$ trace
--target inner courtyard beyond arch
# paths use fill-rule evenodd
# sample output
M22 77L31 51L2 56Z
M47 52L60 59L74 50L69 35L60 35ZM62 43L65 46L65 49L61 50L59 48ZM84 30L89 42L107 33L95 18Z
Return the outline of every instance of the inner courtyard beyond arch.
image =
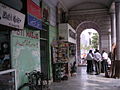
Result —
M93 54L96 48L97 49L99 50L99 34L96 30L92 28L88 28L88 29L83 30L81 34L80 35L80 57L81 59L85 59L87 55L87 53L90 51L88 50L92 50Z
M89 21L84 21L86 22L81 22L83 23L79 24L76 30L77 34L77 54L79 58L80 53L79 49L80 51L80 35L82 31L88 28L92 28L96 30L99 34L99 48L102 52L102 50L107 50L105 51L110 52L109 47L110 49L109 43L110 45L110 41L109 34L103 34L103 32L101 32L100 28L95 22ZM107 42L103 40L105 40L106 38ZM102 41L102 42L101 43L101 41ZM103 43L103 41L104 41L104 42Z

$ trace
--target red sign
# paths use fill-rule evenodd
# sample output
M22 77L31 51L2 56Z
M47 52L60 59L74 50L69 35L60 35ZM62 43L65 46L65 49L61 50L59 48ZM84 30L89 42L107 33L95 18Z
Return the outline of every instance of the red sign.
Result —
M39 19L42 19L42 9L31 0L27 0L27 12L36 17Z

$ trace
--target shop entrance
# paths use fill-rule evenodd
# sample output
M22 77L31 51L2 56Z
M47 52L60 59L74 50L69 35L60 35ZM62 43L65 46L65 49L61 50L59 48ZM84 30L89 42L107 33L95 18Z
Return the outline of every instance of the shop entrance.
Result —
M48 49L49 51L48 47L49 49L48 44L48 25L44 24L45 25L47 26L42 26L46 29L45 30L41 30L40 33L40 54L41 58L40 56L41 62L41 72L48 76L49 78L49 55L48 51L49 53Z
M47 40L40 40L40 46L41 60L41 72L48 76L48 66L49 68L48 61L48 47Z
M0 25L0 90L16 90L15 79L15 69L11 69L11 60L10 45L10 30L8 28L2 27Z
M0 30L0 71L2 71L10 69L11 67L10 53L10 31L6 30Z

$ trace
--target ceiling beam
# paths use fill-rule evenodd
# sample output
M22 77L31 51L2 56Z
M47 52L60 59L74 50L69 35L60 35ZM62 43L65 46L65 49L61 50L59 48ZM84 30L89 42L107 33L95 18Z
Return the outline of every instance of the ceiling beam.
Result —
M107 9L96 9L92 10L75 10L69 11L69 15L77 15L90 14L103 13L108 13L110 11Z

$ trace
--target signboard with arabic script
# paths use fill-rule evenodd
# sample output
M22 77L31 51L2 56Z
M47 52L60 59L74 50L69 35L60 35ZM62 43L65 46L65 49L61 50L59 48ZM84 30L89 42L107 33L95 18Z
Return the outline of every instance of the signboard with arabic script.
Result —
M1 3L0 4L0 24L11 27L19 29L23 29L24 27L25 15L7 6Z
M40 20L33 16L28 14L27 18L28 20L28 25L34 27L38 29L42 29L42 22Z

